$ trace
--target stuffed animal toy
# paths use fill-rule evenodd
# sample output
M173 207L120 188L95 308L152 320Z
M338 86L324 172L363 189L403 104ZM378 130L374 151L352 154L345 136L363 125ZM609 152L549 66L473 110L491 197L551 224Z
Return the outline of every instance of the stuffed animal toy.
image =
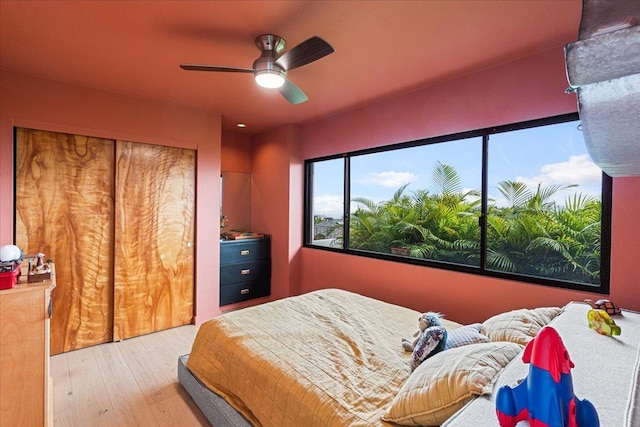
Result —
M413 353L410 365L412 371L425 360L431 356L443 350L446 344L447 333L440 320L442 316L440 313L432 312L425 312L419 318L419 329L414 335L413 342L406 338L402 339L402 345L404 350Z
M426 329L414 347L410 364L411 371L415 370L420 364L430 357L444 350L446 345L447 337L447 331L441 326L431 326Z
M414 340L412 341L403 337L402 342L402 346L406 352L413 352L415 347L418 342L422 337L427 328L434 326L442 326L441 322L442 314L434 312L427 312L422 314L419 318L419 329L414 335Z

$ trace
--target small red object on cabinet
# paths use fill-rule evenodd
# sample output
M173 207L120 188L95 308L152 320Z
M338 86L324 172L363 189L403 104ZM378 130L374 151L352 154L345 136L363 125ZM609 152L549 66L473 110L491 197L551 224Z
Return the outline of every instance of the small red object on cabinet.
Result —
M18 264L15 264L12 271L2 272L0 274L0 290L9 289L13 288L17 283L20 276L20 269Z

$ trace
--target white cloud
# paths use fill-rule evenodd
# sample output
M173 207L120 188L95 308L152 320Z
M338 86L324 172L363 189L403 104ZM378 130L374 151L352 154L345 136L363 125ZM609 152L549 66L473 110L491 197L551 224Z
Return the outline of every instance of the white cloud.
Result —
M343 207L343 195L332 195L328 194L324 195L315 196L313 202L313 215L322 215L331 217L338 218L342 217Z
M547 187L553 185L579 185L566 191L562 191L555 194L551 199L562 205L566 197L573 193L581 193L594 196L599 198L601 191L600 187L602 176L602 171L591 159L586 153L581 155L571 156L567 161L543 165L540 169L539 174L531 177L518 177L514 180L525 183L530 191L535 192L539 184L543 187ZM498 206L505 206L508 204L501 194L490 194L490 198L494 198L494 203Z
M407 184L417 180L417 176L410 172L406 172L384 171L386 172L372 173L362 180L360 182L364 184L373 184L385 187L396 189L405 184Z
M526 183L529 188L535 189L540 182L544 186L556 184L576 184L581 187L600 183L602 174L601 169L596 165L593 162L587 154L571 156L568 161L543 165L540 170L540 174L536 176L527 178L521 177L516 178L516 180Z
M599 184L602 179L602 171L591 159L587 154L582 154L578 156L571 156L566 162L552 163L545 165L540 168L540 175L529 178L518 177L516 180L521 181L533 188L537 187L540 182L544 186L556 184L577 184L580 186L586 186L595 184ZM528 184L533 183L533 185Z

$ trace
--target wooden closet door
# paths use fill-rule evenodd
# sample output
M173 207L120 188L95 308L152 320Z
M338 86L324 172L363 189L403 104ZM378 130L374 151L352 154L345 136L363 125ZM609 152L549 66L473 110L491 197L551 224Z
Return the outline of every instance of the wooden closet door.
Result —
M57 286L52 292L53 315L50 323L51 353L56 354L97 344L112 341L113 268L114 156L115 141L67 134L17 128L16 134L16 244L26 253L42 252L56 263Z
M117 141L116 148L116 191L114 307L114 341L190 323L193 315L194 219L195 150L193 150Z

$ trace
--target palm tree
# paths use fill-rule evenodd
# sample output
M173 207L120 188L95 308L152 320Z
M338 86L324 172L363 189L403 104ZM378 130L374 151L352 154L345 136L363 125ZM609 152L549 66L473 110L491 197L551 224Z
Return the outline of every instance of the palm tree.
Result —
M378 203L367 198L359 197L353 199L359 206L351 215L350 222L350 248L358 249L385 253L389 253L392 246L403 246L407 243L407 235L415 221L415 212L410 198L403 194L408 184L405 184L398 189L390 200Z
M460 178L456 170L452 166L436 162L431 178L431 183L436 192L432 195L423 191L417 191L414 196L418 210L423 214L417 228L420 234L419 238L412 247L412 255L419 257L449 262L477 265L479 261L480 239L480 231L478 222L480 201L479 192L475 190L463 191Z
M498 185L509 206L502 208L491 206L489 210L488 219L487 265L489 269L587 283L597 283L599 279L600 251L599 244L601 203L597 200L578 194L566 200L564 206L560 206L552 200L557 192L576 186L574 185L555 185L546 187L538 186L535 192L530 191L523 182L503 181Z
M507 206L499 207L493 203L489 205L487 215L487 243L486 266L491 270L594 284L599 283L600 263L600 235L601 201L577 193L566 199L562 206L554 202L559 192L575 187L571 185L538 186L533 192L524 183L516 181L502 181L497 186L507 202ZM413 257L466 265L480 265L480 193L475 190L464 191L457 171L451 166L437 162L434 167L431 179L433 194L426 190L418 190L409 195L405 194L408 183L398 188L391 199L377 203L362 197L352 199L359 206L350 216L350 248L381 253L390 253L395 245L407 248Z
M434 168L431 182L438 193L431 195L428 191L419 190L408 196L404 194L407 184L400 187L391 199L377 204L366 198L353 198L359 208L351 215L350 248L390 253L393 246L409 247L411 256L452 262L477 263L479 259L479 234L478 219L479 193L474 190L462 192L459 175L453 167L438 162Z

